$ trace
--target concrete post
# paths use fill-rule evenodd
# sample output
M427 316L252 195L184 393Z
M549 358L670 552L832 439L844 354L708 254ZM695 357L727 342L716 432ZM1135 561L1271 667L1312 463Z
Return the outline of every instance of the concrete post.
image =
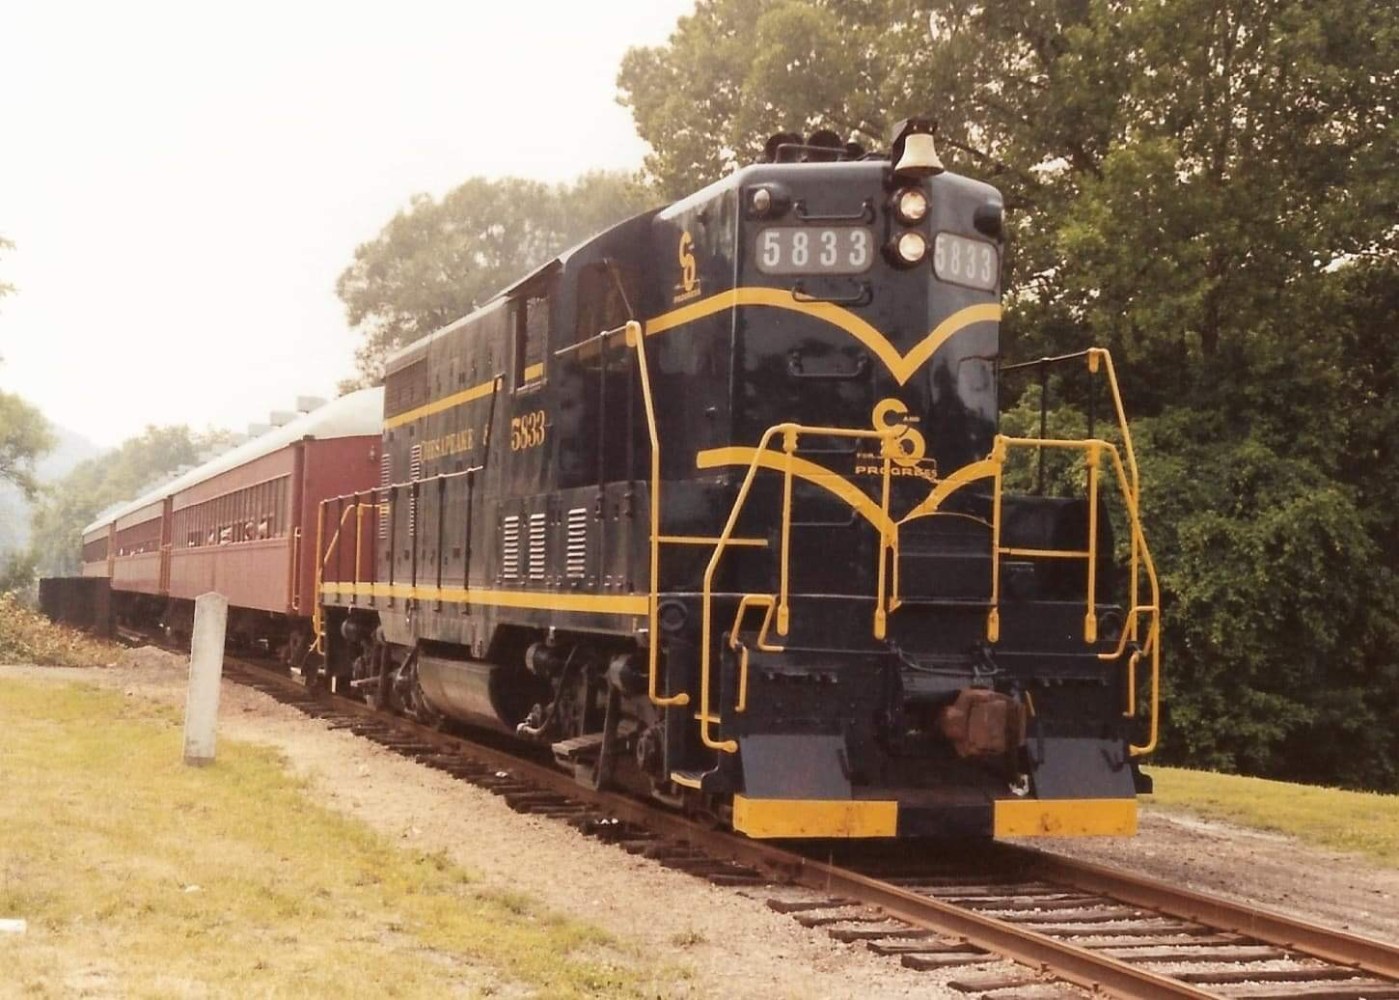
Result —
M184 764L197 766L213 763L215 756L215 739L228 609L227 598L211 591L196 598L184 732Z

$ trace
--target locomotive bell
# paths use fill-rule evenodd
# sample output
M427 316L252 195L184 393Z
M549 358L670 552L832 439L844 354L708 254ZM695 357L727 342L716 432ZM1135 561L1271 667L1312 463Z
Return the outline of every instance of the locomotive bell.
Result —
M937 123L929 119L919 118L910 118L897 123L894 128L894 138L890 148L894 175L914 177L924 177L943 173L945 168L936 151L934 137Z

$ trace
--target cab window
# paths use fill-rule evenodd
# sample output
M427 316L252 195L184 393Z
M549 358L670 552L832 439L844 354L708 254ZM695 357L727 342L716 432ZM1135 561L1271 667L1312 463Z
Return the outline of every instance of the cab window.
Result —
M634 301L633 292L625 275L604 261L587 266L579 275L578 290L577 325L573 335L575 344L587 341L603 332L620 328L630 317L629 300Z
M545 359L549 330L549 298L543 290L524 294L515 302L514 313L515 350L514 355L514 388L524 388L542 382L545 374Z

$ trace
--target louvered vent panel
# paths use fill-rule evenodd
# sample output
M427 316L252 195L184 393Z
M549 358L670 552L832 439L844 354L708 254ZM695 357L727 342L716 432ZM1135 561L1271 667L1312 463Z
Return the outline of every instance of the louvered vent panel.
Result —
M587 508L577 507L569 510L567 516L566 576L570 579L580 579L585 577L588 515Z
M519 578L520 570L520 517L516 515L510 515L502 519L502 549L501 574L503 578L513 580Z
M543 580L546 575L546 547L547 517L545 513L534 513L529 516L529 556L528 575L530 580Z
M389 518L388 505L390 501L388 488L391 484L391 472L392 464L390 455L385 454L381 456L380 481L381 492L376 496L379 512L379 538L383 540L388 538Z
M420 480L422 469L422 448L421 444L414 444L410 451L410 481L415 483ZM416 535L417 517L417 501L416 492L410 488L409 495L409 527L410 535Z

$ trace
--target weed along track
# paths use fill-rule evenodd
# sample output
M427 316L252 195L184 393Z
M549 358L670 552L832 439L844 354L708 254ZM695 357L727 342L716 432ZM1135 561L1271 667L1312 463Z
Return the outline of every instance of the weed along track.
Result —
M711 828L629 796L586 788L544 761L414 723L347 698L311 692L288 675L247 661L228 659L224 674L314 718L497 794L515 811L564 820L588 835L765 902L800 923L920 970L956 970L950 986L971 996L1032 998L1081 996L1094 991L1120 997L1297 997L1366 1000L1399 999L1399 947L1092 864L1002 843L919 852L914 844L873 841L783 849Z

